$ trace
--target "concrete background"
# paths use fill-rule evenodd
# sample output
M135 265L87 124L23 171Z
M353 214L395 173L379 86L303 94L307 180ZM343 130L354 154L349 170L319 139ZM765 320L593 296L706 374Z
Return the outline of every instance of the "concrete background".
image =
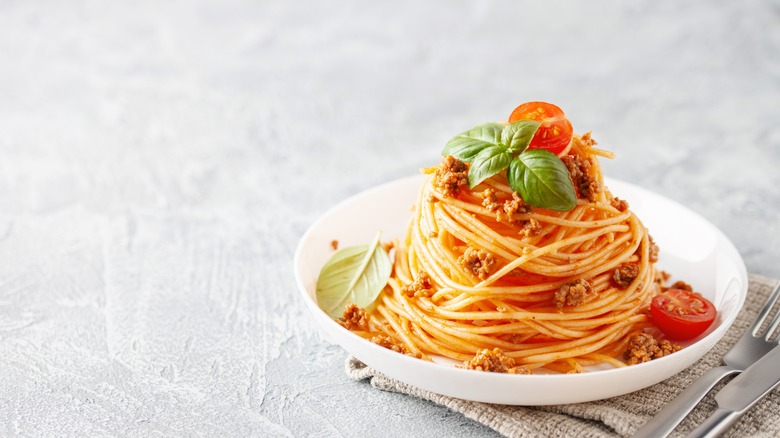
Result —
M346 353L319 336L299 299L292 273L292 255L300 235L326 209L350 195L437 162L441 146L453 135L479 122L503 120L520 101L548 100L564 108L578 132L588 131L618 158L603 165L607 174L651 189L691 207L723 230L741 251L750 272L780 278L780 4L776 1L737 2L721 1L556 2L416 1L210 1L68 2L0 1L0 435L254 436L485 436L492 432L439 406L349 381L342 371Z

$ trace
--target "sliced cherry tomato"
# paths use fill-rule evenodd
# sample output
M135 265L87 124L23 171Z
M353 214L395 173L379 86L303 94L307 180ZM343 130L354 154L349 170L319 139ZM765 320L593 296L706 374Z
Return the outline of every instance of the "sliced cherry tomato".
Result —
M528 149L545 149L557 155L568 145L571 140L573 132L572 126L568 119L560 108L552 104L544 102L528 102L520 105L513 110L509 118L510 123L516 122L522 120L535 120L541 122L540 126L531 141Z
M671 289L654 297L651 302L651 316L654 323L668 338L676 340L685 340L694 338L704 332L714 321L717 312L713 304L702 296L690 291L679 289Z

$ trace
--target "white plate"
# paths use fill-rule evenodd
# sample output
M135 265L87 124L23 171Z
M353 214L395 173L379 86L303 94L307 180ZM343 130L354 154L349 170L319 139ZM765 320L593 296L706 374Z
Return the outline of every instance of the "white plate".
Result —
M449 396L483 402L517 405L546 405L592 401L629 393L659 382L687 368L715 345L735 319L745 299L748 285L746 266L732 243L712 224L683 206L651 192L620 181L607 179L607 186L615 195L627 200L661 248L659 266L677 278L686 280L715 304L719 314L716 321L706 332L679 352L650 362L618 369L597 369L579 374L510 375L459 369L449 365L418 360L375 345L341 327L320 310L316 303L316 283L320 269L332 254L331 241L338 240L340 248L369 242L381 230L385 240L402 236L423 179L421 175L391 182L355 195L328 211L303 235L294 257L294 270L303 298L320 328L334 341L363 362L388 376L422 389Z

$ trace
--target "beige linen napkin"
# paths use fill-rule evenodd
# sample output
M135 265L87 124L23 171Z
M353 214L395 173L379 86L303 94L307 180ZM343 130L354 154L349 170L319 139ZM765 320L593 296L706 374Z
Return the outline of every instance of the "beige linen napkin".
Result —
M587 403L551 406L529 407L498 405L460 400L419 389L386 377L350 356L345 363L348 376L355 380L369 379L372 386L383 390L407 394L445 406L495 430L503 435L513 437L542 436L577 437L630 436L684 388L709 369L720 365L722 357L751 324L777 281L751 274L746 302L733 325L719 343L701 359L686 370L660 383L645 389L618 397ZM780 391L774 391L745 415L727 435L737 437L753 436L760 437L780 436ZM678 427L672 436L679 436L689 433L715 409L714 390L701 403Z

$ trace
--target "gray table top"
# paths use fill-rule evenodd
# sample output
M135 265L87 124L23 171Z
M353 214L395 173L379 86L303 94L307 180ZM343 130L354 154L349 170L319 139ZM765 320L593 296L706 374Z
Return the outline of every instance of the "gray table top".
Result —
M366 2L194 1L104 3L79 0L71 2L0 2L0 423L0 435L387 435L391 434L481 436L491 431L442 407L347 380L342 368L346 352L324 339L309 320L292 276L292 255L300 235L326 209L350 195L437 162L442 144L451 136L479 122L501 120L520 101L546 100L563 106L578 132L592 130L600 145L617 153L617 159L604 163L605 172L682 202L712 222L734 241L751 272L780 278L780 6L775 2L674 1L518 3L498 2Z

